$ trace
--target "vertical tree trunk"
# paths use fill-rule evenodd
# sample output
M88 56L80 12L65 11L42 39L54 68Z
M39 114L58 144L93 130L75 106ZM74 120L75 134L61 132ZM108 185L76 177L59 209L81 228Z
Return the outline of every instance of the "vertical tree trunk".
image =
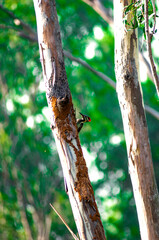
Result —
M22 191L22 187L20 182L18 178L17 168L14 166L12 169L12 175L14 178L15 186L16 188L17 200L20 212L21 220L24 230L26 239L29 240L33 240L32 233L27 217L25 209L25 207Z
M129 165L129 170L133 187L134 194L136 205L142 240L159 240L159 199L158 192L154 175L150 146L149 142L147 126L143 104L142 96L139 79L138 47L137 32L136 30L130 30L131 25L124 25L123 19L124 15L124 8L133 2L131 0L123 1L114 1L115 41L115 64L117 84L117 92L123 120ZM127 20L129 23L133 16L128 13Z
M50 110L51 126L55 139L63 170L64 177L67 185L67 189L75 220L79 233L80 239L85 240L85 239L89 240L96 239L102 240L106 239L95 200L93 190L88 175L88 171L82 152L78 136L75 115L72 102L71 94L69 88L65 70L59 27L55 4L55 0L48 0L42 1L34 0L34 5L36 14L38 33L38 38L43 71L43 75L45 83L48 105Z

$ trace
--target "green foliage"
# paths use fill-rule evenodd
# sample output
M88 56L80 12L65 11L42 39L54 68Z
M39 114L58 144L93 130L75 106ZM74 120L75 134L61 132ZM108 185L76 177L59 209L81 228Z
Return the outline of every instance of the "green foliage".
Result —
M123 20L124 20L125 25L127 25L129 26L128 30L135 29L139 27L140 28L142 28L144 35L145 33L145 25L144 7L144 3L140 0L138 1L132 2L131 4L126 7L124 12L125 16ZM148 8L149 24L150 28L153 28L154 22L154 15L152 3L150 0L148 3ZM128 21L128 16L131 15L131 19L129 20ZM157 29L155 29L155 34L157 31Z
M0 77L0 104L1 108L0 123L0 240L27 239L21 211L25 214L31 230L33 239L37 239L39 227L36 220L36 213L42 223L41 228L48 224L47 220L51 219L50 234L49 239L72 239L67 230L50 207L49 202L57 208L73 231L77 233L68 198L64 190L62 171L54 142L46 115L47 105L42 77L38 44L18 35L19 30L25 30L13 20L7 13L0 9L0 23L8 27L0 30L0 64L1 68ZM86 160L89 167L89 172L108 239L129 240L139 239L139 232L135 205L132 193L132 189L128 173L126 150L121 117L119 106L116 93L108 84L80 65L65 58L66 69L77 117L79 117L79 112L90 116L92 121L83 128L80 134L80 140L86 152ZM88 62L91 66L107 75L115 81L114 66L114 40L112 29L88 6L83 2L58 0L57 9L60 22L61 32L64 49L70 51L74 56L79 57ZM4 7L10 10L19 18L36 30L35 15L32 0L20 1L8 0L3 2ZM148 116L150 138L157 179L159 183L159 174L157 161L159 156L158 138L159 123L154 117ZM143 84L144 101L153 107L159 107L152 82L148 81ZM125 9L125 16L133 12L136 23L130 27L134 28L145 20L140 12L142 6L138 1L136 5L132 4ZM103 35L100 39L95 33L95 29L101 29ZM112 1L103 1L106 8L112 8ZM94 48L90 49L89 53L95 53L90 58L86 53L91 43ZM21 207L18 192L20 188L22 197L22 205Z

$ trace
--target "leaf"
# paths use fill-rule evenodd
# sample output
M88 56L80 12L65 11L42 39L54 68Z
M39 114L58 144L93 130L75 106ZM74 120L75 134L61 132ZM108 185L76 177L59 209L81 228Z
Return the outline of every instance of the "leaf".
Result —
M125 15L128 14L129 11L133 11L132 10L134 6L133 7L134 3L132 3L129 5L128 6L125 11Z
M153 13L153 7L151 3L151 1L149 1L148 4L148 15L154 14Z
M149 24L150 28L154 27L153 26L152 20Z
M137 19L139 23L140 25L144 19L144 17L141 11L137 14Z

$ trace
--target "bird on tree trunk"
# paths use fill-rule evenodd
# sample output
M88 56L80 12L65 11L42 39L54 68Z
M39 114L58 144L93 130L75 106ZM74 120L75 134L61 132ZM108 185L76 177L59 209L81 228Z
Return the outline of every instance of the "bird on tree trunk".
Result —
M82 128L84 124L84 123L89 122L91 122L91 118L88 116L84 115L81 113L80 113L82 117L81 119L77 119L77 123L76 121L78 130L79 133Z

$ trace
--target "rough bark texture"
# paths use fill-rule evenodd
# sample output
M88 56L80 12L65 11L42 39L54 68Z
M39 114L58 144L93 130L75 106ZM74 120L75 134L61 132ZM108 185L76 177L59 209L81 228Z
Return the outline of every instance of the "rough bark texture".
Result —
M73 107L71 95L69 88L65 70L62 47L61 42L60 33L55 4L55 0L51 1L47 0L43 1L34 0L34 3L37 21L39 46L45 84L48 104L50 110L51 126L55 139L63 170L64 177L67 185L67 189L75 220L79 233L80 239L106 239L95 200L93 190L88 175L88 171L82 152L78 136L75 114Z
M138 47L137 34L136 30L130 30L130 25L124 25L123 21L124 13L124 7L129 5L132 1L129 0L125 1L114 1L115 38L115 54L117 89L118 97L122 114L124 128L126 140L130 174L136 203L140 229L142 240L159 240L159 199L158 192L155 180L148 134L147 125L143 106L141 89L139 81L138 60ZM129 13L127 21L128 20L129 23L132 16Z

